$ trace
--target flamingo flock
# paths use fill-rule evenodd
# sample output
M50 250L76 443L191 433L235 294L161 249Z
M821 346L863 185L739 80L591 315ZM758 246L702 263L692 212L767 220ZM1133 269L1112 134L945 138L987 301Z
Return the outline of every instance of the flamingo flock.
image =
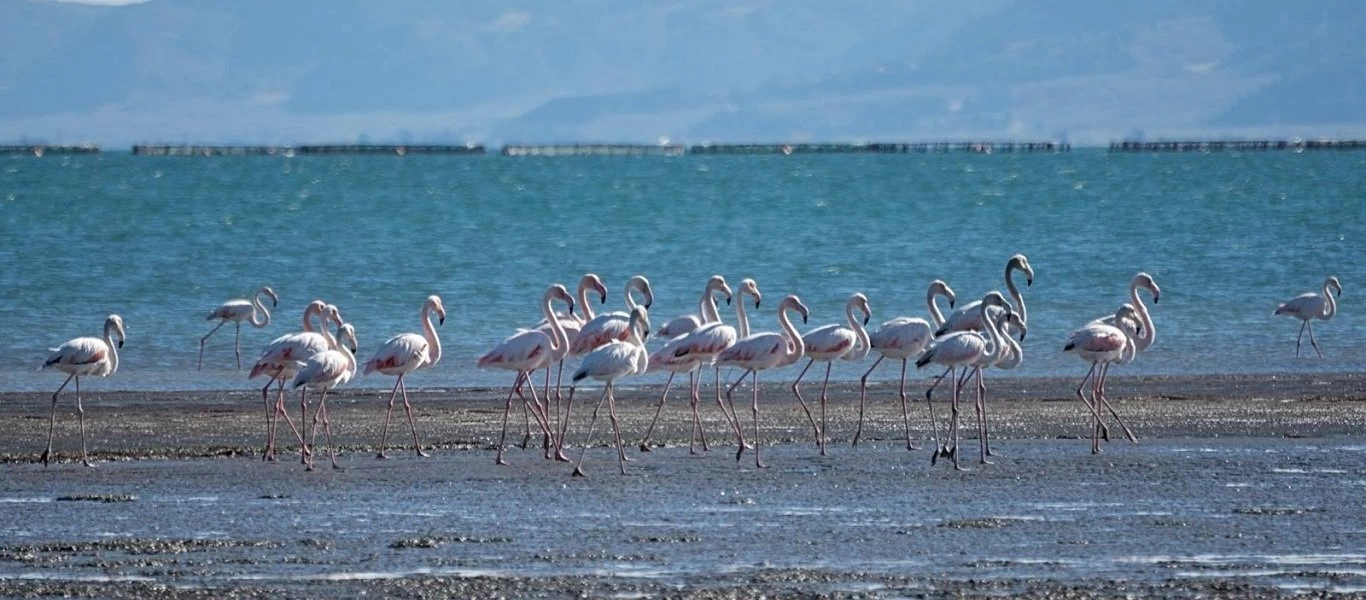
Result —
M586 438L572 473L580 477L601 407L606 404L620 473L626 473L626 444L617 418L615 390L623 380L652 372L669 372L653 418L637 447L647 453L676 374L689 374L690 454L710 451L700 414L703 370L712 367L716 403L735 438L737 462L753 449L755 467L763 468L759 374L807 360L790 386L811 427L820 456L828 453L827 395L832 364L878 355L859 380L859 419L851 441L856 448L862 438L868 378L886 358L901 362L898 390L908 450L918 450L912 440L906 388L907 365L943 368L924 393L934 444L930 463L948 457L955 469L964 470L959 459L960 402L970 381L976 385L972 400L981 465L992 463L985 379L988 369L1013 370L1025 360L1020 343L1029 332L1025 300L1013 277L1020 272L1031 287L1035 272L1024 254L1009 258L1003 275L1007 292L989 291L945 317L938 303L941 296L953 310L958 296L942 279L930 282L925 296L928 317L897 316L868 331L873 309L867 296L856 292L845 303L844 320L801 333L793 317L806 324L811 312L797 295L786 294L777 305L778 331L751 332L746 306L759 310L763 299L757 281L746 278L733 290L722 275L711 276L703 287L696 312L669 320L654 333L665 340L653 352L648 348L653 291L647 277L631 276L624 288L624 310L595 314L589 294L605 304L608 290L599 276L589 273L581 279L573 296L563 284L548 285L538 302L543 320L529 328L519 328L476 360L477 367L512 371L494 462L504 466L508 423L515 395L525 415L525 448L535 426L543 438L544 459L569 462L566 443L577 389L590 378L606 385L590 416ZM389 397L377 457L388 458L388 433L396 401L401 394L416 456L425 458L405 378L439 363L443 356L437 328L447 320L442 298L431 294L417 311L422 333L401 333L386 340L367 361L359 361L356 329L335 305L314 299L303 311L301 332L283 335L268 343L252 365L247 378L266 377L261 393L266 419L264 461L277 461L277 427L282 419L293 433L305 469L314 470L313 451L321 425L332 468L339 468L326 401L329 393L363 373L396 377ZM1090 366L1075 392L1091 420L1091 453L1099 453L1112 419L1131 442L1138 439L1105 395L1110 365L1131 363L1156 341L1156 328L1142 290L1158 305L1161 290L1151 275L1139 272L1130 281L1127 299L1113 313L1091 320L1068 334L1060 350L1075 354ZM86 443L81 377L111 377L119 367L118 351L126 339L123 318L110 314L100 337L77 337L55 348L43 364L68 374L53 396L47 446L40 459L46 466L54 460L52 445L59 395L74 380L84 465L92 467ZM235 355L240 370L240 329L243 321L259 329L268 326L279 296L264 285L249 299L230 300L207 314L219 323L200 340L199 368L209 336L231 321L236 327ZM1273 312L1302 320L1295 356L1306 328L1316 354L1322 357L1310 322L1334 317L1342 287L1337 277L1328 277L1319 293L1305 293L1282 304ZM800 389L804 377L817 362L825 363L817 420ZM736 410L733 392L750 379L749 433ZM934 412L933 395L943 385L949 386L949 413L943 429ZM299 418L297 426L286 409L286 386L299 392ZM567 402L560 403L565 361L575 361ZM722 322L720 299L736 307L735 325ZM721 382L722 366L741 371L732 383ZM545 370L543 394L538 394L532 376ZM308 418L310 389L317 398L311 422ZM560 372L551 388L551 369Z

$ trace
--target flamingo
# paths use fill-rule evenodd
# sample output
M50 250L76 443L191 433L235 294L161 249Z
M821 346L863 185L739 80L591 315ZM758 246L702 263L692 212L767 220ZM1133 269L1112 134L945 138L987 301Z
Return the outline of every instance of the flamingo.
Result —
M807 332L802 339L808 363L802 370L792 385L792 389L816 431L817 443L822 456L826 455L826 411L828 382L834 360L859 361L870 352L870 341L865 326L871 317L871 313L867 297L861 293L855 293L847 300L845 310L848 327L837 324L829 324ZM817 428L798 387L805 374L816 361L824 361L827 365L820 398L822 420ZM864 315L861 321L855 317L855 310L861 311Z
M520 392L520 383L534 371L545 368L554 363L556 353L568 346L567 336L552 308L552 301L559 300L567 303L571 313L575 302L562 284L552 284L542 297L542 310L551 330L549 334L539 330L521 330L503 341L478 359L477 366L517 371L517 375L506 399L502 433L499 440L495 464L507 465L503 458L507 421L511 406L512 397L515 392L537 420L545 435L549 437L547 454L551 445L556 448L556 459L565 460L562 440L555 440L551 427L537 398L535 387L531 385L526 386L531 390L533 402L529 403Z
M1023 361L1023 349L1013 336L1003 333L1012 330L1018 332L1021 341L1027 336L1028 328L1017 312L1012 312L1003 314L992 311L1000 321L1000 329L1004 346L1001 351L1000 357L993 363L985 366L1005 370L1011 370L1019 366ZM982 405L980 432L986 456L998 456L990 447L989 441L987 417L985 410L984 399ZM976 378L979 398L985 398L986 391L983 380L983 373L979 371Z
M291 388L300 390L301 404L305 404L306 391L310 389L321 393L318 407L314 415L310 435L316 443L316 434L319 421L323 423L327 437L329 455L333 469L341 469L336 460L335 448L332 442L332 433L325 403L329 390L348 382L355 374L357 366L354 354L358 347L354 327L348 323L341 323L336 338L328 336L332 348L328 350L314 354L304 362L291 382ZM307 470L314 470L311 453L307 465Z
M1312 330L1311 319L1329 320L1335 316L1337 307L1333 292L1339 297L1342 291L1342 287L1339 280L1336 276L1331 276L1324 281L1321 294L1309 293L1302 294L1284 303L1280 304L1273 314L1278 315L1286 315L1302 320L1302 325L1296 343L1296 358L1300 356L1301 341L1306 328L1308 329L1311 345L1315 350L1319 358L1324 358L1316 343Z
M1004 277L1007 289L1014 302L1012 309L1020 314L1020 321L1027 325L1027 313L1023 297L1013 280L1012 271L1020 271L1026 275L1026 286L1032 286L1034 272L1027 259L1023 254L1015 254L1008 261L1005 268ZM981 318L977 300L961 307L949 316L945 323L935 331L936 337L958 331L983 331L985 320Z
M717 304L714 295L719 292L724 293L728 305L732 295L730 289L722 275L713 275L708 281L699 300L699 314L687 314L671 320L658 330L658 335L666 339L671 339L692 331L708 323L716 322L720 320Z
M606 389L593 413L581 456L572 473L573 476L584 476L582 465L590 444L596 419L603 402L607 403L618 455L620 472L625 475L625 454L622 439L615 412L613 390L615 382L621 377L645 373L648 366L648 356L644 342L650 332L647 310L640 305L632 308L628 321L628 337L626 341L615 340L598 347L586 355L571 378L575 385L586 377L606 382ZM574 386L569 392L571 402L574 395Z
M1133 338L1136 354L1143 352L1154 343L1156 335L1155 325L1146 306L1138 294L1138 289L1146 289L1152 294L1154 306L1160 299L1160 289L1151 276L1141 271L1132 278L1129 291L1130 302L1121 305L1121 310L1093 321L1119 327ZM1101 366L1100 379L1102 383L1108 375L1109 362ZM1100 424L1102 438L1108 441L1108 427L1102 419ZM1126 426L1126 435L1132 442L1136 439ZM1126 363L1131 361L1121 361L1121 365ZM1119 419L1117 412L1114 416Z
M988 318L990 306L1002 307L1008 315L1011 311L1004 298L998 291L988 293L980 302L973 303L977 308L981 322L987 325L985 332L971 331L957 331L935 340L916 362L917 369L932 363L947 367L925 394L929 403L934 389L957 368L964 367L964 375L959 381L950 381L952 392L950 425L947 444L938 448L932 456L932 463L942 454L947 454L952 458L955 470L962 470L958 458L958 408L961 388L971 374L977 373L984 367L999 359L1004 345L1001 336L999 319ZM980 434L983 427L983 399L979 397L976 403ZM985 445L981 449L981 462L986 463Z
M917 449L911 442L911 438L905 388L905 374L908 360L919 356L933 339L933 331L943 324L944 318L935 302L935 297L941 295L948 298L949 307L953 308L956 297L952 289L942 280L935 280L930 283L926 299L932 323L920 318L900 317L885 322L869 336L871 349L880 355L860 379L860 399L859 422L852 443L856 447L860 439L866 403L866 391L868 378L882 360L889 357L900 360L901 366L899 393L903 410L903 420L907 434L906 443L908 451ZM937 422L933 413L932 404L929 404L930 420L938 446Z
M700 398L700 368L713 360L716 354L733 344L737 338L737 328L720 323L715 291L724 294L728 304L732 298L732 291L723 278L717 274L709 281L700 302L699 312L711 320L674 338L649 357L649 370L670 370L670 376L650 425L639 446L642 451L649 451L649 440L665 401L674 375L680 372L689 372L690 403L693 413L693 426L690 436L690 453L695 453L694 441L700 436L704 452L709 450L698 412ZM761 294L754 279L746 278L739 284L739 294L754 296L756 310L761 300ZM743 299L735 303L740 332L747 336L749 326ZM717 402L734 431L737 426L732 415L720 400L719 366L716 370ZM673 320L671 324L688 321L692 314Z
M758 420L759 416L758 401L758 375L759 371L794 362L803 355L804 345L802 338L787 316L788 310L795 310L801 315L804 324L808 319L809 311L796 295L788 295L780 303L778 309L778 319L783 332L765 332L752 334L739 340L716 356L716 364L740 367L746 370L735 382L727 388L726 395L733 409L732 392L747 376L751 376L755 458L756 467L763 468L758 441ZM735 458L739 461L746 447L742 431L737 422L738 451Z
M363 373L367 375L376 372L386 375L397 375L397 381L391 393L379 450L377 458L387 458L385 451L388 431L396 395L402 389L404 407L412 430L415 452L422 457L428 456L421 449L403 376L419 369L432 366L440 361L442 350L440 339L431 323L431 313L436 312L439 324L444 324L446 313L441 298L432 294L424 302L419 312L423 327L423 334L405 333L388 338L373 357L364 363Z
M240 335L240 326L244 320L256 328L263 328L270 324L271 317L270 312L261 299L262 295L270 297L272 307L278 306L278 296L269 286L262 286L251 299L235 299L225 302L207 314L206 320L217 320L221 321L211 331L201 338L197 370L202 369L202 362L206 341L220 328L229 322L235 323L235 343L234 347L237 365L237 369L241 370Z
M275 461L275 438L279 419L283 417L300 442L301 462L307 463L309 450L300 429L295 426L284 407L285 398L284 385L297 374L298 365L312 355L331 349L332 343L327 332L329 322L339 324L343 322L339 309L320 300L314 300L303 311L303 331L278 337L267 345L249 372L249 380L265 373L270 376L261 390L263 400L267 408L267 445L262 458L267 461ZM267 396L272 383L278 383L278 392L275 404L272 408ZM301 399L301 412L299 428L306 424L306 406ZM320 320L319 330L314 330L311 319L317 315Z
M1078 398L1088 407L1093 417L1092 454L1100 452L1099 441L1104 427L1100 410L1102 405L1114 415L1131 441L1137 440L1104 397L1104 383L1109 363L1126 363L1132 360L1137 352L1135 339L1142 328L1142 323L1132 305L1124 304L1113 315L1116 325L1106 324L1103 319L1095 320L1069 334L1067 341L1063 348L1063 352L1074 352L1083 360L1091 363L1091 368L1080 383L1076 391ZM1088 381L1093 381L1092 398L1088 400L1083 391Z
M103 338L79 337L67 341L51 351L42 368L52 367L69 375L64 382L53 395L47 447L41 457L44 467L48 466L51 459L57 402L61 392L74 378L82 444L82 463L88 467L94 467L88 458L80 383L80 376L93 376L108 377L117 371L119 364L117 349L122 347L126 339L124 323L120 315L112 314L106 318L103 330Z
M638 307L632 296L633 289L643 295L643 307L648 309L653 301L653 294L648 279L637 274L628 280L624 293L627 312L616 311L594 316L583 323L577 337L569 343L569 356L582 356L594 349L613 341L624 341L629 335L629 312Z
M595 317L591 304L588 300L588 291L597 291L601 303L605 303L607 298L607 290L600 277L593 273L587 273L581 278L577 288L576 296L583 315L576 314L572 310L555 313L565 331L567 339L572 343L577 337L584 322ZM558 351L554 361L556 376L554 395L556 420L560 422L561 385L564 365L563 360L568 353L568 344L566 347ZM520 447L525 450L529 445L531 435L530 414L524 405L525 434ZM545 377L545 398L543 412L547 411L551 395L550 388L550 367L547 367ZM551 335L549 321L543 317L534 328L542 331L547 335ZM548 447L549 439L544 442Z

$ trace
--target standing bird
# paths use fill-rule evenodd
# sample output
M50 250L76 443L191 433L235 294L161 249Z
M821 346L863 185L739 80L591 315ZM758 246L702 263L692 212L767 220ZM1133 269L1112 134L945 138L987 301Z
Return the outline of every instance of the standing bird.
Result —
M826 411L828 382L834 360L858 361L866 357L870 349L869 336L865 327L871 316L867 297L861 293L855 293L847 300L845 311L848 325L830 324L812 330L803 335L804 354L809 360L792 385L793 391L816 431L817 443L822 456L826 455ZM815 423L805 402L800 393L799 385L805 374L817 360L827 364L820 397L821 421L819 427ZM855 310L861 311L863 315L861 320L855 316Z
M1301 339L1307 327L1311 343L1319 358L1324 358L1314 338L1311 319L1329 320L1336 314L1337 306L1333 292L1339 297L1342 291L1342 287L1339 280L1336 276L1331 276L1324 281L1321 294L1309 293L1302 294L1278 306L1273 314L1278 315L1284 314L1302 320L1302 325L1296 343L1296 358L1300 356Z
M44 467L48 465L52 457L52 448L57 402L61 392L74 377L82 445L82 463L88 467L94 467L88 457L80 383L80 376L95 376L106 377L115 373L119 365L117 349L123 346L125 339L124 323L120 315L111 315L104 321L103 338L81 337L72 339L55 348L43 364L43 369L50 366L69 375L53 396L47 447L41 457Z
M402 389L404 406L413 436L415 452L422 457L428 456L421 449L403 376L417 370L435 365L441 358L442 349L440 340L431 322L431 313L436 312L439 324L444 324L446 313L441 298L433 294L424 301L420 313L424 334L404 333L387 339L373 357L364 363L363 374L368 375L373 372L398 376L390 397L377 458L387 458L385 451L388 431L396 396Z
M327 332L329 323L340 325L343 321L338 308L321 300L314 300L303 311L303 331L278 337L267 345L249 372L249 380L263 374L270 376L261 389L263 400L267 405L267 444L262 460L274 461L276 457L275 439L279 421L282 417L296 436L301 449L301 462L307 464L309 451L301 429L306 426L306 406L301 396L301 412L299 426L295 427L285 408L285 384L294 377L300 364L312 355L332 349L332 343ZM268 391L272 383L278 383L277 400L272 408L267 397ZM311 320L314 315L320 319L320 326L315 331Z
M1117 362L1122 364L1131 361L1137 352L1135 339L1143 327L1132 305L1124 304L1114 314L1114 325L1105 323L1103 319L1097 319L1070 333L1063 348L1063 352L1074 352L1083 360L1091 363L1091 368L1080 383L1076 391L1078 398L1088 407L1093 417L1092 454L1100 452L1099 443L1103 428L1102 407L1108 409L1116 418L1131 441L1137 440L1105 398L1104 391L1105 376L1109 364ZM1083 391L1088 381L1093 381L1092 398L1088 400Z
M581 356L596 348L613 341L625 341L629 336L629 324L630 314L637 306L631 291L639 291L643 297L642 307L648 309L653 301L653 295L649 280L639 274L628 280L624 292L627 312L616 311L596 315L583 323L576 338L570 342L569 356Z
M202 368L203 355L207 339L227 322L235 323L235 351L237 370L241 370L240 349L240 326L244 320L256 328L263 328L269 325L272 316L262 301L261 296L269 296L272 308L278 305L278 296L269 286L262 286L251 299L237 299L229 300L207 314L206 321L220 320L219 324L201 338L197 370Z
M1005 268L1004 277L1007 289L1014 303L1012 310L1019 313L1021 322L1027 325L1027 313L1023 297L1013 280L1012 271L1020 271L1026 275L1026 286L1032 286L1034 272L1027 259L1023 254L1015 254L1009 259ZM977 300L961 307L949 316L945 323L935 332L936 337L957 331L983 331L986 320L980 316Z
M597 416L604 400L607 404L617 450L620 472L625 475L625 455L623 443L615 412L613 391L615 382L621 377L646 373L648 365L648 354L645 348L645 339L649 337L650 330L647 309L637 306L632 309L628 321L628 337L626 341L614 340L593 350L585 357L571 378L575 385L586 377L606 382L606 389L593 413L581 456L573 472L572 476L584 476L582 465L590 444ZM571 387L570 396L572 402L574 387Z
M575 302L562 284L553 284L545 292L542 299L542 311L550 327L549 333L536 329L528 330L524 329L507 338L477 360L477 367L489 367L515 371L517 375L506 399L502 432L497 448L496 464L507 465L503 458L508 416L511 406L512 397L515 392L536 419L544 434L549 437L546 453L554 446L556 460L568 460L563 454L563 440L557 440L545 413L536 395L535 387L529 383L530 373L554 364L556 352L567 346L568 342L564 329L552 308L552 301L559 300L567 303L571 313ZM532 394L533 401L529 402L521 394L520 385L525 379Z
M910 358L918 358L934 337L933 331L944 324L944 318L935 301L936 296L942 295L948 298L948 307L953 308L956 297L952 289L943 280L935 280L930 283L926 300L932 323L920 318L900 317L885 322L869 336L871 349L881 354L860 379L860 398L859 421L852 443L856 447L861 435L866 403L866 392L868 377L884 358L900 359L901 365L899 394L903 411L903 420L907 435L906 442L908 451L917 449L911 442L911 438L905 388L907 363ZM938 430L931 403L929 406L929 417L938 447Z
M1132 322L1128 323L1126 330L1140 332L1135 339L1135 350L1139 353L1143 352L1154 343L1156 335L1155 326L1147 307L1138 294L1138 289L1147 289L1152 296L1154 306L1160 301L1160 289L1152 277L1144 272L1140 272L1132 278L1129 291L1130 302L1126 304L1133 311L1131 316ZM1116 325L1119 319L1117 313L1104 316L1097 320L1110 325Z
M312 355L299 369L291 384L294 389L305 388L300 391L302 404L308 388L321 393L318 408L315 412L309 436L316 442L317 425L321 419L327 436L329 455L333 469L341 469L336 461L335 447L332 442L332 433L325 403L329 390L348 382L355 374L357 365L354 353L359 349L354 328L350 323L342 323L339 327L337 337L328 339L332 342L332 349ZM307 465L307 470L314 470L311 453Z
M987 314L992 306L1005 308L1004 315L1011 312L1000 292L991 291L979 302L975 302L981 323L986 325L984 332L972 331L957 331L935 340L916 362L917 369L932 363L947 367L925 394L929 403L933 391L942 381L959 367L964 367L964 375L955 382L951 376L952 396L950 421L947 441L944 446L937 448L932 456L932 463L941 455L946 454L951 457L956 470L962 470L958 458L958 430L959 400L961 389L968 378L986 365L993 363L1000 357L1003 345L998 321L988 318ZM979 399L976 406L979 423L979 433L982 428L982 408L983 401ZM985 463L985 446L981 447L981 460Z
M727 390L725 394L733 412L732 392L747 376L751 376L755 459L756 467L763 468L758 440L758 421L759 417L758 398L758 375L759 371L794 362L804 354L803 339L787 316L788 310L795 310L801 315L804 324L808 319L809 311L796 295L788 295L780 303L778 309L778 319L783 332L764 332L749 335L739 340L716 356L717 365L737 366L746 370ZM738 451L735 458L739 461L746 446L741 428L737 424Z
M670 339L692 331L708 323L716 322L720 320L715 294L719 292L724 294L728 305L731 300L731 291L724 278L720 275L713 275L706 284L698 304L699 309L697 314L686 314L670 321L658 330L658 335L663 338Z

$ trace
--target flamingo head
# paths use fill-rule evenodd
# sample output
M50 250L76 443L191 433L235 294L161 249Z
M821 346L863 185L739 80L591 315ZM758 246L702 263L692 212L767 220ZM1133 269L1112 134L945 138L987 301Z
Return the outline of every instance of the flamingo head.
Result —
M349 323L343 323L339 326L338 333L339 341L346 342L348 348L353 355L358 351L358 344L355 331L354 326Z
M1034 276L1034 272L1028 261L1027 257L1022 254L1015 254L1009 259L1006 270L1008 275L1011 270L1017 270L1023 272L1026 276L1026 285L1031 287Z
M1013 312L1004 316L1003 321L1003 329L1013 324L1019 331L1019 341L1023 342L1027 334L1028 330L1027 326L1020 318L1018 312Z
M806 305L802 302L798 296L794 295L788 295L783 300L779 307L780 313L789 309L797 311L801 315L803 324L808 323L809 315L809 310Z
M1326 280L1325 285L1333 288L1336 296L1340 297L1342 292L1342 286L1337 276L1331 276Z
M650 324L648 314L648 310L642 306L637 306L631 311L628 327L638 329L640 339L643 343L647 339L650 333Z
M733 292L724 278L720 275L713 275L708 281L705 288L709 294L713 294L719 292L723 294L727 305L731 303Z
M434 294L427 298L424 304L431 307L431 310L438 315L438 325L444 325L444 321L446 317L446 312L442 300L439 296Z
M568 304L570 314L572 314L574 306L574 299L569 293L567 289L564 285L556 283L551 285L547 290L545 297L545 301L558 300L562 301Z
M937 294L945 296L948 300L949 307L954 308L956 300L956 295L952 289L947 283L940 279L936 279L930 283L929 293L931 297Z
M863 313L864 317L862 322L866 326L871 318L871 310L866 296L862 293L854 293L848 302L849 305L859 310Z
M627 282L627 295L633 289L639 291L644 297L643 306L648 309L652 305L653 299L653 293L648 279L642 275L635 275Z
M117 339L116 344L118 348L122 348L126 337L124 322L120 315L112 314L107 317L104 328L105 335L117 334Z
M1141 272L1134 276L1132 285L1138 288L1148 289L1152 293L1154 304L1158 303L1160 298L1160 289L1153 278L1145 272Z
M1011 313L1011 307L1001 292L994 290L986 294L983 298L980 306L984 309L989 306L996 306L1004 308L1007 314Z
M751 295L755 300L755 309L759 309L762 296L755 280L751 278L745 278L740 283L740 288L739 292L741 295L746 294Z
M271 303L272 307L278 307L278 297L275 291L271 287L267 286L264 286L258 291L262 294L266 295L271 299Z
M1139 336L1143 335L1143 325L1136 308L1133 304L1125 302L1115 311L1115 325L1122 330L1131 336Z
M344 319L340 313L339 308L334 304L327 304L323 312L327 320L339 324L344 323Z
M589 273L584 275L580 282L578 287L580 294L588 290L596 291L600 297L600 303L605 303L607 299L607 289L599 276L593 273Z

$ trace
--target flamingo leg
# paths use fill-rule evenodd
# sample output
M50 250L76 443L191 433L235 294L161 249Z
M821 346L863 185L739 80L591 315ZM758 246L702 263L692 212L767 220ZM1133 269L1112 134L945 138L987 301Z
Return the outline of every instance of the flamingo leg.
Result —
M200 344L199 357L197 370L202 370L202 359L207 339L220 328L228 322L224 319L208 333L200 339ZM240 370L240 363L239 368Z
M815 421L813 416L802 396L799 389L800 382L814 362L815 358L811 358L802 370L792 385L792 389L802 408L807 417L809 422L813 429L813 433L818 447L822 446L821 441L822 433L820 428Z
M885 357L881 354L860 379L859 417L858 422L851 446L856 447L861 437L861 432L863 427L866 402L866 391L868 378ZM905 405L903 400L903 410Z
M530 374L528 371L527 376L528 389L532 392L532 400L529 405L532 415L536 417L538 426L541 427L543 434L543 457L548 460L554 458L551 452L552 446L558 449L558 445L553 443L554 438L548 416L544 413L542 404L536 392L535 386L530 384Z
M993 464L985 458L990 454L989 445L987 440L988 434L987 430L985 404L985 391L982 369L978 368L976 372L977 391L976 408L978 423L979 447L979 464Z
M1099 436L1101 416L1093 402L1085 396L1084 391L1087 382L1092 379L1099 363L1093 362L1085 377L1081 381L1076 391L1078 398L1085 404L1092 414L1093 419L1092 454L1099 453Z
M86 438L86 430L84 422L84 411L82 403L82 396L80 390L80 380L78 375L75 379L75 386L77 401L77 410L82 446L82 462L87 467L95 467L90 461L88 456Z
M820 455L826 456L826 442L827 422L826 418L827 394L830 373L834 361L827 361L827 365L825 377L822 386L820 401L821 414L820 433L818 441L820 448Z
M746 447L743 435L743 430L738 426L738 422L732 423L736 434L739 447L737 451L736 460L739 461ZM746 376L753 372L753 370L746 370L735 383L729 386L726 390L726 400L730 402L733 410L733 403L732 394L734 389L743 382Z
M701 378L699 370L689 371L689 383L691 391L690 396L690 401L693 419L693 432L690 438L690 453L693 453L692 448L693 438L700 438L703 451L705 452L710 450L709 445L705 436L705 429L702 424L699 411L700 401L700 382Z
M1305 323L1307 327L1309 334L1310 341L1312 346L1316 352L1318 358L1322 359L1323 355L1316 342L1314 336L1312 328L1312 322L1307 320L1306 319Z
M241 322L237 321L235 324L235 337L234 348L237 370L241 371L240 331Z
M419 441L411 406L406 390L406 383L404 383L402 374L399 378L400 387L403 397L405 411L407 415L413 435L415 452L421 457L429 457L429 454L423 452Z
M616 443L619 462L619 468L622 475L626 475L625 462L628 460L625 455L623 442L614 408L614 401L613 384L608 381L607 388L608 393L607 398L609 413L609 419L611 423Z
M43 453L41 459L45 467L49 464L52 454L53 437L55 428L55 419L59 394L75 376L73 372L64 382L53 395L47 448Z
M544 390L543 399L540 403L542 412L546 417L548 423L552 423L550 427L550 431L558 431L558 422L559 418L558 406L555 407L554 423L551 422L549 413L550 409L551 394L550 381L551 367L547 366L545 370ZM553 440L553 436L546 434L543 438L543 448L548 450Z
M591 443L592 436L595 426L596 420L603 402L607 399L610 392L610 385L604 392L593 412L590 421L590 425L579 460L574 470L571 475L577 477L582 477L586 475L582 470L582 465L587 452ZM574 387L571 387L571 398L572 398Z
M320 400L318 409L315 413L314 422L314 426L316 431L316 424L320 416L323 424L327 439L327 444L332 468L339 470L342 468L336 462L335 447L333 443L329 417L326 408L326 400L329 389L324 387Z
M516 382L514 384L514 388L519 398L523 400L523 411L525 424L524 437L519 447L524 450L529 448L529 442L531 438L531 432L530 413L529 409L526 405L524 396L522 396L520 388L524 377L523 373L519 372Z
M520 381L523 373L519 372L512 388L510 388L505 404L505 410L502 421L502 430L497 448L497 452L495 464L500 465L507 465L508 463L503 460L505 437L506 438L508 416L510 412L512 397L516 389L516 383ZM571 402L572 400L572 391L571 393Z
M1127 439L1133 443L1137 443L1137 439L1130 429L1106 398L1104 392L1105 381L1108 374L1109 363L1102 367L1100 374L1098 386L1098 392L1096 396L1096 400L1100 405L1104 406L1107 410L1117 421L1125 433Z
M949 367L935 379L934 383L927 389L926 394L927 407L929 407L931 424L936 447L935 451L932 454L932 466L936 462L938 457L948 455L947 450L947 439L941 440L939 433L938 423L933 413L932 393L945 378L950 376L956 367Z
M402 381L402 374L400 374L391 392L391 396L388 400L387 407L386 416L382 430L381 443L376 458L380 459L384 459L388 458L385 450L387 446L387 432L389 428L397 394Z
M676 373L671 372L668 378L653 418L639 446L641 452L651 452L648 442L659 417L666 400L668 392ZM690 383L690 393L691 391L691 381ZM691 449L691 440L690 441L690 451Z
M276 381L275 377L267 380L261 391L266 414L266 423L267 441L262 458L263 461L270 461L275 458L274 435L276 424L274 417L274 407L270 401L269 396L269 389Z
M719 365L715 365L715 369L716 399L718 404L733 430L737 435L743 446L743 433L734 408L733 402L730 397L730 392L728 389L726 395L726 401L730 404L729 411L726 404L722 402L721 393L722 388L719 373ZM736 385L745 378L743 376L737 381Z
M1297 336L1296 345L1296 358L1300 358L1301 344L1302 338L1306 327L1309 323L1308 319L1302 320L1302 325Z
M312 460L309 448L309 438L316 440L316 430L305 435L301 435L301 462L311 466ZM306 397L307 387L300 387L300 404L301 414L298 427L302 428L307 426L306 408L307 409Z
M755 463L757 468L766 468L761 459L761 446L759 443L759 409L758 400L759 384L757 380L758 370L751 370L752 376L752 408L754 432L753 436L755 451Z
M294 425L293 421L289 417L285 407L284 379L277 379L278 383L278 392L275 409L275 420L276 428L272 428L270 443L273 449L275 442L275 430L278 426L278 420L282 417L295 435L301 447L301 455L305 455L309 452L300 429ZM300 426L304 425L301 421Z
M954 469L958 471L964 470L959 463L959 454L958 450L959 444L959 401L963 382L967 379L969 371L965 370L964 377L959 380L952 390L950 429L949 436L951 440L951 447L950 452Z
M899 396L903 411L903 420L907 435L907 439L906 443L908 452L920 449L912 443L909 423L908 408L908 399L905 387L906 386L905 375L908 359L902 357L901 364L901 371L899 385ZM933 424L934 419L932 411L930 417Z
M561 425L561 429L558 438L558 448L556 460L567 462L567 458L563 454L569 421L572 415L572 405L576 389L575 385L571 385L570 391L565 411L564 419Z

